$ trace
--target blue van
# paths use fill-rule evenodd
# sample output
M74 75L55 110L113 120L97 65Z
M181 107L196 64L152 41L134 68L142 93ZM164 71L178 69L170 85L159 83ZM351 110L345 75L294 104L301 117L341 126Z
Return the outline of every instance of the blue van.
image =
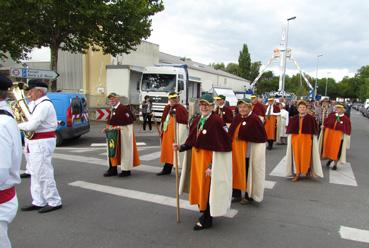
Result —
M57 131L56 129L57 137L56 143L59 147L63 142L64 140L69 139L78 138L85 133L89 132L90 128L89 118L88 115L87 100L85 96L81 94L75 93L54 92L50 92L46 94L52 102L55 108L57 116L58 124Z

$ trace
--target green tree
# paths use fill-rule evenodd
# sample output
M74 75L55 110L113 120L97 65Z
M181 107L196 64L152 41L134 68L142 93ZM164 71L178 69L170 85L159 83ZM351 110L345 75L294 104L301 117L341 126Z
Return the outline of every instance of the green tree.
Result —
M259 74L260 69L261 65L261 62L259 61L255 61L257 62L252 62L251 64L249 76L249 80L252 82Z
M214 68L214 69L226 71L225 66L226 65L222 62L223 63L211 63L210 66Z
M69 0L65 1L53 0L9 0L0 2L1 13L0 18L0 48L4 54L8 52L13 59L17 60L23 57L28 50L34 47L49 47L51 51L51 69L57 70L58 49L78 53L86 53L91 46L95 50L101 50L106 54L116 55L122 53L127 53L140 43L142 39L148 38L151 32L151 21L150 17L164 9L162 0Z
M238 60L239 68L239 76L246 79L250 80L251 62L251 60L247 45L245 44L244 44L242 49L240 52Z
M239 65L236 63L229 63L228 65L227 63L226 70L226 71L234 75L239 76Z
M258 94L262 94L266 92L274 91L278 90L279 78L276 76L274 76L272 71L265 71L259 80L256 84L256 93Z

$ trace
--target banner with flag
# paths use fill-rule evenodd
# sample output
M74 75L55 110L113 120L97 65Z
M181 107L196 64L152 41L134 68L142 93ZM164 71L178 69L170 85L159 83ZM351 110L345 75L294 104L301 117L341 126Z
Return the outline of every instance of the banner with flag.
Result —
M107 130L106 131L106 135L108 151L108 157L110 161L111 166L116 166L120 164L121 155L120 146L120 130L118 129L109 129Z

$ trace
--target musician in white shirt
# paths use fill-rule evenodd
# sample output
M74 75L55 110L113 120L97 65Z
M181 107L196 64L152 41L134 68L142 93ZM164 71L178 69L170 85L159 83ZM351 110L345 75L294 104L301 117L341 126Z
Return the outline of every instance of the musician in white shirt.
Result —
M30 110L32 114L29 121L18 124L20 129L26 131L34 131L35 133L33 137L28 142L28 147L31 178L31 193L33 201L31 205L23 207L21 211L29 211L38 210L39 213L45 213L59 209L62 207L61 197L59 195L54 177L54 171L52 163L52 155L56 146L56 136L55 131L57 127L57 119L55 110L53 105L49 98L46 95L48 85L40 80L29 80L29 95L32 101L34 101L34 107Z

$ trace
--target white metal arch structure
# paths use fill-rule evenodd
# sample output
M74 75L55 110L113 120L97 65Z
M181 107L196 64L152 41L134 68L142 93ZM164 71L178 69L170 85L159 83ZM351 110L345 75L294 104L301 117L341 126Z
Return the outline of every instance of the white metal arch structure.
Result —
M268 61L264 68L261 70L259 74L251 84L249 88L254 89L256 84L262 75L272 63L275 60L280 62L280 63L282 67L282 58L280 54L281 50L277 48L273 50L273 55ZM302 76L306 84L309 88L310 89L309 96L311 96L314 91L313 87L309 81L296 60L291 54L291 49L287 49L286 60L287 58L292 61ZM280 83L278 91L282 91ZM283 76L282 73L280 75L280 80ZM284 70L281 66L281 72Z

